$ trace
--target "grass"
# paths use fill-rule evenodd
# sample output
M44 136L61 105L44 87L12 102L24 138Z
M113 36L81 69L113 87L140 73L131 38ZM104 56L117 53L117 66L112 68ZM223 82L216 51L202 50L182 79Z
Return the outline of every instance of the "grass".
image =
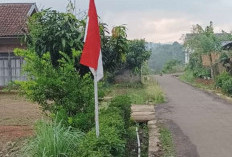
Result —
M29 156L38 157L48 157L55 156L53 157L64 156L72 156L76 151L78 147L80 140L83 138L84 134L79 131L74 129L70 127L63 127L61 123L41 121L37 123L36 128L36 136L29 140L29 143L26 144L22 150L22 156L29 157Z
M200 81L197 81L197 78L194 77L192 72L190 71L186 71L184 74L179 77L180 80L189 84L190 84L195 87L206 90L215 90L215 86L214 83L210 84L206 84Z
M163 151L163 157L175 157L175 151L173 142L171 132L166 128L162 126L160 128L160 139Z
M146 157L148 156L148 152L149 140L148 127L145 123L141 123L139 126L140 137L141 147L141 157Z
M156 104L163 103L164 101L164 94L160 87L154 78L150 77L149 78L149 79L145 81L142 82L144 83L139 83L117 84L113 86L109 95L108 96L114 97L120 95L126 95L130 97L132 101L132 104Z

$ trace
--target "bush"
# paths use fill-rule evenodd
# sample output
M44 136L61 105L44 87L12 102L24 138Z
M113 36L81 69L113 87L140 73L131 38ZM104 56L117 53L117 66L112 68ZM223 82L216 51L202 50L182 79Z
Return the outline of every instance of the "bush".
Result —
M30 140L28 144L23 148L23 156L32 157L52 157L50 156L56 157L67 156L71 156L77 151L79 144L82 139L84 134L81 132L70 127L65 127L59 122L60 123L53 122L55 123L49 122L41 121L37 123L36 128L36 136Z
M216 77L215 86L221 88L222 88L224 82L230 79L231 77L229 73L225 72Z
M81 142L79 150L77 155L75 156L86 157L109 157L113 156L116 157L121 157L125 156L126 144L128 144L128 142L129 132L130 117L131 111L130 98L126 96L118 96L113 99L111 103L107 109L102 109L100 112L99 120L100 126L100 134L99 138L96 138L95 129L93 129L86 135L85 139Z
M109 108L101 111L100 117L99 122L100 120L100 134L99 138L96 138L95 129L93 129L86 135L85 139L81 142L79 151L77 156L84 157L100 157L104 156L105 157L109 157L113 156L118 157L124 156L125 150L125 144L126 142L124 138L122 137L125 132L123 119L121 115L121 111L119 109L115 108Z
M180 76L180 79L184 81L191 82L193 82L195 79L195 77L192 71L190 70L186 70L184 74Z
M230 95L232 95L232 77L230 77L227 81L226 79L224 83L223 81L222 87L222 91Z
M25 73L26 72L28 81L23 82L19 82L22 92L25 96L31 100L37 102L41 106L43 110L48 111L54 115L53 117L56 117L56 114L59 113L58 120L62 120L63 118L63 123L76 127L77 127L83 131L88 131L93 127L94 123L94 93L93 82L89 74L86 74L84 77L80 76L78 70L77 72L74 65L75 63L75 59L79 56L80 52L73 51L72 58L68 57L66 54L59 52L63 57L59 61L59 67L55 67L52 65L51 58L49 53L43 54L41 58L34 51L21 50L17 49L15 51L17 55L23 56L26 61L24 68Z
M111 102L109 106L110 107L115 107L120 109L122 113L121 113L125 123L125 129L128 129L130 125L131 109L131 101L129 97L127 96L118 96L114 98Z

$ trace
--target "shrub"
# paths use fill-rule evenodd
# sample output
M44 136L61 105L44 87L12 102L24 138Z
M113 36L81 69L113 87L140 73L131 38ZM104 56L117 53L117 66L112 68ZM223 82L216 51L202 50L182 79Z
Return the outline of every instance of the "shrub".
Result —
M96 138L95 131L95 129L93 129L88 133L86 135L85 139L81 142L79 150L77 155L75 156L86 157L109 157L113 156L116 157L121 157L125 156L126 152L125 151L128 143L128 136L129 138L131 133L129 130L131 109L130 98L126 96L116 96L111 102L108 108L106 109L102 109L100 112L99 120L100 126L100 134L99 138Z
M35 52L26 50L21 50L17 49L15 51L17 55L23 56L26 61L26 65L24 67L24 71L26 72L28 80L24 82L19 82L22 92L25 96L31 100L37 102L41 106L43 110L48 111L54 115L60 113L59 117L58 115L59 121L63 119L63 123L76 127L77 127L83 131L88 131L93 127L94 123L94 97L93 82L89 74L86 74L84 77L80 76L78 70L77 72L74 65L75 63L75 59L79 56L80 52L73 51L72 58L68 57L66 54L59 52L63 57L59 61L59 67L55 67L52 65L51 58L49 53L44 54L40 58Z
M229 73L225 72L216 77L215 86L221 88L222 88L223 85L225 81L229 80L231 77Z
M109 108L101 111L100 117L99 122L100 120L100 134L99 138L96 138L95 129L93 129L86 135L85 139L81 142L77 157L78 156L83 157L100 157L104 156L105 157L109 157L113 156L118 157L124 156L125 150L125 146L126 140L122 137L125 132L123 119L120 113L122 112L119 109L115 108Z
M232 77L228 78L230 79L224 81L222 84L222 91L230 95L232 95Z
M184 74L180 76L180 79L184 81L191 82L193 82L195 78L194 74L191 70L187 69L184 73Z
M83 133L77 130L70 127L65 127L59 122L60 123L53 122L55 123L49 122L41 121L37 123L36 128L36 136L30 140L28 144L24 147L22 151L23 156L34 157L51 157L51 156L55 157L68 156L72 156L73 152L74 154L78 148L78 146L83 137Z
M131 110L131 101L129 97L127 96L118 96L114 98L111 102L109 106L110 107L115 107L120 109L121 111L121 113L125 123L125 129L128 129L130 124Z

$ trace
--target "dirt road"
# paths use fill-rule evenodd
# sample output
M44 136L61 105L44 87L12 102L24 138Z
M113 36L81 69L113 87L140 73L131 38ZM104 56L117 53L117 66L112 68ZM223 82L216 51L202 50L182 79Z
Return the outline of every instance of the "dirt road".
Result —
M174 143L176 147L177 157L232 157L232 104L225 101L212 94L209 94L184 83L180 82L177 78L169 75L161 76L155 76L158 81L165 92L167 97L167 103L165 104L158 105L156 109L158 118L162 120L168 126L172 133L174 139Z

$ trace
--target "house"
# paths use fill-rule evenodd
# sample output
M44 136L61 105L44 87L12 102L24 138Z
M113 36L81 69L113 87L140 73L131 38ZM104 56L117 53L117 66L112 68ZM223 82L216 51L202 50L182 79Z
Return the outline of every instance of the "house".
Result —
M26 45L25 45L21 43L21 39L28 31L26 21L27 23L28 18L38 11L38 10L35 3L0 3L0 86L4 86L8 84L10 82L16 80L22 80L26 78L22 76L21 75L21 66L23 62L23 59L19 57L14 56L13 51L16 48L26 48Z

